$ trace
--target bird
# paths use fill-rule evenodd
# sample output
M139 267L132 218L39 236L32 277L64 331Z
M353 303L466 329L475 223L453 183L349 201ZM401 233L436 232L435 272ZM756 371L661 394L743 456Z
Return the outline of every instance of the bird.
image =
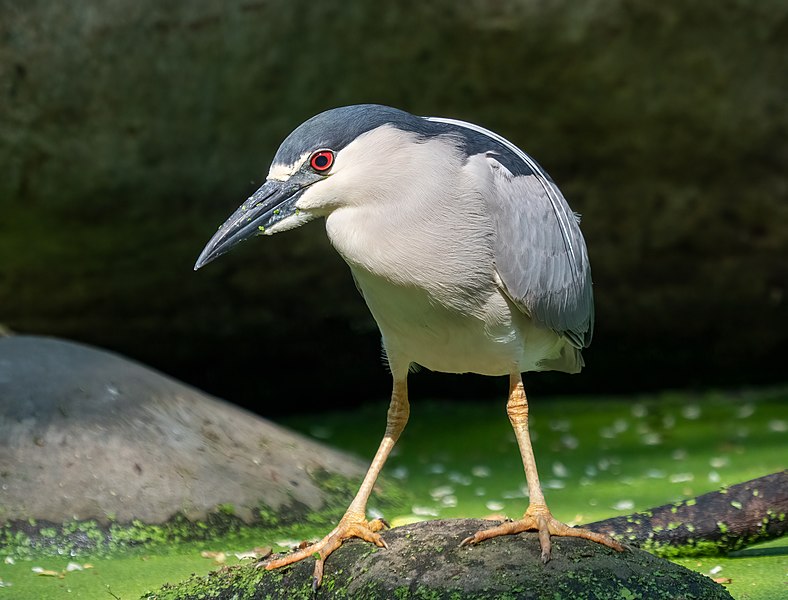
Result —
M410 413L407 384L409 372L420 367L439 372L507 376L510 382L506 408L521 454L530 500L522 518L479 531L460 543L469 547L494 537L537 530L542 563L551 559L551 536L569 536L587 539L621 551L623 546L606 535L562 523L552 516L541 488L529 433L529 408L521 373L550 370L577 374L584 365L581 351L592 342L594 307L589 257L578 219L553 180L533 158L505 138L478 125L453 118L417 116L391 106L360 104L328 109L297 126L278 147L264 183L221 225L196 260L195 271L254 235L274 235L322 218L331 244L348 265L355 283L379 328L386 361L393 380L384 436L358 491L336 528L316 543L263 564L271 570L314 556L313 588L321 584L326 558L347 540L355 537L387 549L380 532L388 525L381 519L367 520L366 505L376 480L406 424Z

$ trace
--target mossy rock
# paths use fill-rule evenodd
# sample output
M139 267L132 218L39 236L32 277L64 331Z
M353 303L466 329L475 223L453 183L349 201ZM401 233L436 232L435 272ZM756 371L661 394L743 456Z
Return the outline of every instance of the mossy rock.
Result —
M311 589L313 561L306 560L286 568L269 572L249 566L226 568L202 577L195 577L181 584L167 586L146 596L144 600L283 600L332 598L418 600L553 600L581 598L589 600L616 599L712 600L732 598L723 587L704 576L639 550L632 550L619 553L595 543L573 538L553 538L552 560L546 566L541 563L538 536L530 533L493 539L473 547L459 547L460 541L474 532L492 525L489 521L467 519L428 521L392 529L383 534L389 548L383 551L358 540L349 541L328 558L322 587L313 595Z

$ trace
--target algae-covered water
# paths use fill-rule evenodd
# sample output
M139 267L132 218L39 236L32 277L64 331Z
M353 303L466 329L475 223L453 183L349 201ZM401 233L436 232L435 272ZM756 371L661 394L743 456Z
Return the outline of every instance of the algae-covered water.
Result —
M699 394L667 393L656 396L616 398L531 398L531 422L535 451L548 504L557 517L571 523L588 522L672 502L786 468L788 441L788 389ZM383 515L395 525L419 519L445 517L519 516L527 504L522 467L502 399L461 403L412 399L411 420L383 474L402 483L413 495L413 502L400 513ZM258 546L283 547L325 532L304 526L153 551L139 550L108 558L73 557L8 560L0 549L0 599L22 600L48 598L131 599L167 583L243 560L234 555ZM678 563L713 577L729 579L728 589L737 600L773 599L788 594L788 543L784 538L724 557L677 559ZM283 424L364 457L371 459L385 425L386 403L373 403L359 410L284 419Z

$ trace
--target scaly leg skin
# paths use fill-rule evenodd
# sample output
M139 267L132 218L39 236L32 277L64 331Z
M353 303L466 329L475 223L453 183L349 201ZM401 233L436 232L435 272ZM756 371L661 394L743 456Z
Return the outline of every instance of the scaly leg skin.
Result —
M546 564L550 559L551 551L551 535L584 538L605 545L619 551L623 551L625 547L606 535L580 528L573 528L555 519L547 508L539 481L528 428L528 405L520 373L510 375L510 388L507 412L513 427L521 454L529 490L530 503L522 519L503 523L498 526L478 532L462 541L460 546L473 545L496 536L515 534L527 531L538 531L541 550L541 561Z
M309 557L316 556L312 587L314 591L321 585L324 569L324 562L331 553L340 547L345 540L356 537L374 544L379 547L387 548L386 544L378 532L386 526L384 520L376 519L368 522L365 517L367 502L377 478L390 452L407 423L409 412L406 378L399 380L395 379L390 406L388 410L386 432L357 494L335 529L318 542L279 559L274 559L262 564L269 570L292 564Z

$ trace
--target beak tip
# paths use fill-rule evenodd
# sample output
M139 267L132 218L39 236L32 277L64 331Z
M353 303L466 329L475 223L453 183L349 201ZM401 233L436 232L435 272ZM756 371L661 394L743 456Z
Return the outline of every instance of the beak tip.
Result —
M193 268L194 272L198 270L213 260L217 256L211 256L211 253L207 252L204 250L199 256Z
M284 187L281 182L268 181L259 189L221 225L199 255L193 268L195 272L227 252L236 245L254 235L271 235L266 229L272 219L272 214L279 214L277 208L288 202L293 203L305 185L296 188ZM279 221L281 217L273 220Z

